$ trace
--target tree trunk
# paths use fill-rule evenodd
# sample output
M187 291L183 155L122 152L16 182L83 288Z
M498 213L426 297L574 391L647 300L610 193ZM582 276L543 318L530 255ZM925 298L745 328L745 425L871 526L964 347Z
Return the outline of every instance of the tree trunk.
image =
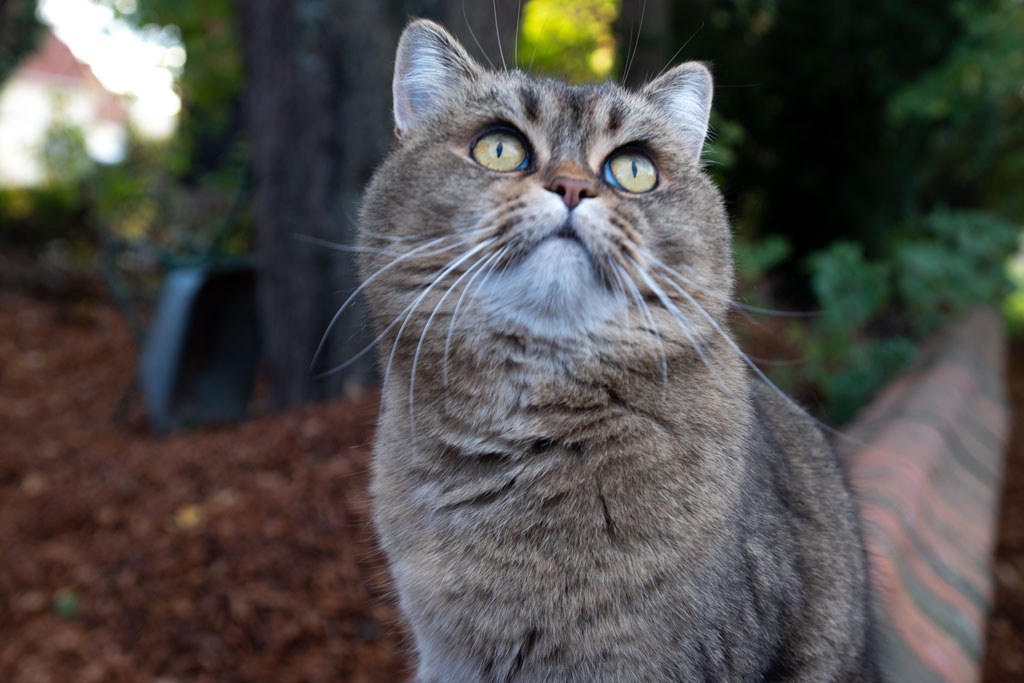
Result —
M354 317L335 328L327 338L320 362L309 372L314 352L336 309L357 284L353 256L332 249L325 243L352 244L358 191L376 159L386 150L391 130L390 117L381 84L389 79L386 55L391 35L378 3L341 3L328 0L240 0L238 7L246 75L246 107L255 178L254 209L257 223L260 276L259 296L265 352L270 368L274 405L279 408L310 399L321 399L368 382L372 365L364 358L343 373L317 378L316 373L329 370L355 355L367 341Z
M394 50L408 16L423 16L443 21L477 55L480 49L466 27L461 0L393 0L375 3L346 0L239 0L238 9L246 77L245 103L255 178L254 209L258 232L258 252L261 271L259 294L264 347L271 375L273 403L278 408L358 389L373 379L372 354L366 354L342 372L317 376L353 359L370 341L358 304L330 330L312 373L309 364L336 310L358 284L353 255L329 248L325 243L353 244L359 196L373 169L388 149L393 130L390 89ZM468 1L464 8L473 32L490 59L501 68L492 4ZM502 50L511 66L519 3L503 1L497 8Z
M19 62L33 50L38 42L41 26L36 18L37 0L0 0L0 85L2 85L18 66Z

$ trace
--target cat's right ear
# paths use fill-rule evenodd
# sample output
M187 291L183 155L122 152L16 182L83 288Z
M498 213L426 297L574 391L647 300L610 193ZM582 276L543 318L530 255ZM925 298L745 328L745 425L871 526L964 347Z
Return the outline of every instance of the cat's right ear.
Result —
M393 83L393 93L396 136L400 138L415 130L427 120L445 111L449 104L468 82L476 78L483 71L453 36L438 24L428 20L417 19L410 22L402 34L397 51Z
M671 125L680 133L680 138L684 145L684 153L698 163L707 134L713 93L713 83L711 73L705 65L699 62L687 62L673 68L647 85L641 92L646 95L669 117Z

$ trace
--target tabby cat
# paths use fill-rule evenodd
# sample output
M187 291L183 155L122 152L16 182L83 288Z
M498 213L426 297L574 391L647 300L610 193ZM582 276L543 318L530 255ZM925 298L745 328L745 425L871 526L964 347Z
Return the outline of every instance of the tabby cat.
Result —
M701 63L682 63L636 92L611 84L572 86L519 72L484 70L441 26L420 19L407 26L398 48L393 86L396 144L368 187L361 217L361 264L385 373L374 468L375 521L418 652L417 681L445 683L464 681L873 681L865 560L851 496L837 461L814 422L750 371L726 328L733 280L730 232L721 196L700 166L712 95L711 75Z

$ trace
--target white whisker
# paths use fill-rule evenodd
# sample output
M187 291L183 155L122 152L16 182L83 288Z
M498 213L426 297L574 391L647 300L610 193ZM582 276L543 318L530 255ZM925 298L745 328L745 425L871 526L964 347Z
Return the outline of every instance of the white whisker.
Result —
M478 259L458 277L440 298L425 323L415 350L410 374L409 387L409 410L410 428L413 433L413 440L415 440L414 392L415 388L416 372L424 340L431 323L444 302L461 281L468 276L479 266L486 263L489 258L493 258L493 254L491 257L483 256Z
M520 25L522 9L521 6L521 0L517 0L517 8L516 23L514 49L514 66L517 70L519 67L518 52L518 46Z
M495 65L485 51L474 32L468 18L465 5L465 0L462 0L462 12L466 26L474 42L492 69L495 69Z
M712 327L728 345L746 364L752 371L789 405L813 421L821 428L829 433L847 440L856 441L808 413L783 391L777 387L757 365L743 352L732 338L696 300L687 292L670 279L666 281L685 298L710 323Z
M403 253L386 249L371 247L367 247L360 245L348 245L313 236L296 233L292 233L292 237L297 240L305 243L326 248L335 251L350 253L373 253L398 256Z
M748 305L734 300L717 290L703 286L663 263L647 251L643 249L642 254L657 266L669 274L677 278L684 284L699 290L739 310L759 314L780 317L806 318L819 316L820 312L786 311ZM680 264L680 266L694 273L696 277L706 278L690 266L686 264Z
M730 391L728 385L719 374L717 369L709 360L705 354L701 343L690 328L692 324L687 316L681 312L668 296L647 273L636 264L631 258L627 257L634 269L638 272L645 283L655 294L665 307L673 316L697 353L704 365L709 369L726 392ZM708 351L714 353L709 346ZM669 284L675 284L669 280Z
M700 31L704 26L703 20L700 25L666 63L665 65L652 80L656 80L671 66L673 62ZM716 88L720 88L722 86L716 86Z
M535 44L534 49L532 53L530 63L527 71L527 75L532 75L532 70L539 45L540 44ZM550 17L547 17L541 27L540 34L544 36Z
M404 307L390 324L367 345L357 353L339 365L323 372L311 376L315 379L320 379L328 377L341 371L348 367L375 347L405 316L411 312L417 302L413 301ZM358 292L355 292L346 303L347 306ZM455 244L448 248L452 248L459 245ZM440 250L432 253L438 253L445 250ZM438 272L444 269L447 265L438 270ZM340 315L340 311L336 314L336 318ZM421 254L422 257L427 254Z
M627 271L613 262L614 271L618 277L622 279L628 284L634 300L637 304L642 316L651 327L651 332L655 337L659 346L663 379L663 387L662 400L666 399L668 387L668 372L666 355L662 338L650 310L635 283Z
M628 57L624 75L622 80L625 84L641 40L642 29L646 8L646 0L644 2L642 6L641 15L638 26L636 42L633 48L632 54Z
M483 272L488 268L492 270L497 261L508 251L510 246L506 245L500 249L489 257L487 261L470 279L467 283L457 301L448 328L442 362L442 381L444 386L448 387L448 367L447 363L450 349L452 335L457 317L463 301L466 296L472 287L474 280ZM487 276L485 274L484 282Z
M501 43L500 31L498 22L498 18L496 6L496 0L492 0L492 5L495 27L497 43L503 66L503 70L507 71L507 64L506 64Z
M396 335L384 374L384 385L386 386L394 356L396 352L402 333L419 304L435 286L463 262L474 254L492 244L496 238L488 238L460 256L451 263L436 277L430 283L412 304Z
M416 255L421 251L447 239L452 236L444 236L430 241L402 255L388 263L368 278L354 290L334 315L325 330L310 363L310 371L314 367L320 355L333 328L337 323L343 313L363 289L380 275L399 263ZM441 253L459 245L453 244L435 253ZM420 254L424 257L429 254Z

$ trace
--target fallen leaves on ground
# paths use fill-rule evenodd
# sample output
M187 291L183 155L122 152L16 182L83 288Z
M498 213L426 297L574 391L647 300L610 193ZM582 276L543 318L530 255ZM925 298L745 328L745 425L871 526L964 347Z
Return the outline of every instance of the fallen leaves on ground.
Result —
M406 644L388 592L386 571L369 526L368 466L376 399L309 405L287 413L163 438L149 434L138 414L119 426L111 418L133 375L136 349L116 310L99 302L47 302L0 292L0 667L0 680L11 683L64 682L225 683L236 682L392 681L406 679Z

